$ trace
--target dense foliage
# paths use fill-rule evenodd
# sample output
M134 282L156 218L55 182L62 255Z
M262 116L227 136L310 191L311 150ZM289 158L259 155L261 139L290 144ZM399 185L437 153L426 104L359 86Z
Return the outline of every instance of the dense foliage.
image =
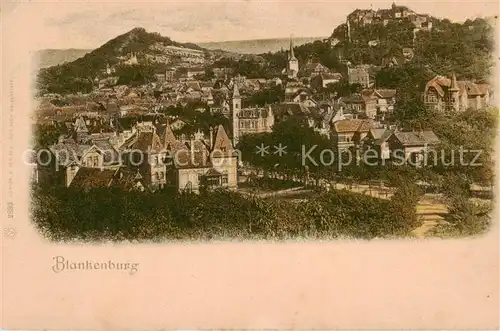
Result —
M242 58L224 57L216 61L212 66L214 68L230 68L233 74L238 74L250 78L261 78L270 79L277 76L280 76L282 71L286 66L286 52L279 52L277 53L268 53L256 56L246 56Z
M289 176L296 175L303 175L308 172L315 173L320 171L324 168L320 160L322 150L331 149L331 145L329 141L318 133L309 128L307 122L299 118L291 117L286 120L280 122L274 125L272 133L265 133L246 135L242 136L237 147L242 152L242 161L247 164L269 171L276 172ZM268 146L267 152L263 153L256 153L256 149L261 146ZM308 158L304 160L302 155L312 149L310 155L313 162ZM280 154L279 149L281 145L284 149Z
M306 60L312 55L316 57L325 65L333 69L342 69L335 64L334 59L340 57L354 64L371 64L379 66L383 64L383 60L393 57L401 58L403 47L409 47L414 49L414 57L411 62L435 74L449 75L453 72L464 79L488 80L493 62L494 40L494 30L487 20L478 18L473 21L468 20L462 24L458 23L453 23L446 19L440 20L431 18L433 25L431 31L418 30L413 41L414 26L408 22L390 22L385 27L382 23L363 26L352 25L351 30L351 43L346 38L346 24L339 25L332 34L332 38L337 38L341 43L329 48L324 42L322 46L319 42L301 46L298 51L299 59ZM378 41L377 46L369 46L368 42L374 40Z
M182 120L186 124L178 129L173 130L175 134L179 135L183 134L188 135L194 135L198 130L208 135L210 128L215 128L222 124L226 131L231 136L232 128L229 118L225 117L223 114L218 112L214 113L210 112L209 108L204 103L198 102L192 102L185 105L170 106L160 110L160 111L168 116Z
M273 87L257 91L256 93L252 94L248 103L254 106L263 106L281 102L285 101L285 96L284 89L280 86L282 85L278 85Z
M409 231L415 224L401 208L407 204L400 199L407 199L402 195L395 201L377 199L345 191L337 191L321 194L315 198L299 204L287 201L244 196L236 192L220 191L198 194L178 194L166 191L149 192L127 192L105 188L83 192L65 188L44 188L36 187L33 191L32 215L36 226L50 239L55 241L76 240L94 241L111 240L115 241L128 240L200 240L223 239L249 239L332 238L341 237L371 239L369 238L407 235Z
M463 176L451 174L445 177L444 184L446 188L444 192L445 199L450 213L446 215L446 223L439 225L432 230L431 234L440 237L450 237L480 235L485 234L490 227L492 223L493 202L489 200L471 199L471 195L466 181Z
M32 145L33 145L35 149L42 148L47 148L57 142L60 136L67 133L66 127L62 125L57 125L55 126L51 125L39 124L35 124L33 127Z
M119 78L117 83L118 85L139 86L150 82L156 80L154 75L156 66L149 64L150 65L140 64L138 65L131 66L125 65L120 65L116 66L116 70L115 75Z

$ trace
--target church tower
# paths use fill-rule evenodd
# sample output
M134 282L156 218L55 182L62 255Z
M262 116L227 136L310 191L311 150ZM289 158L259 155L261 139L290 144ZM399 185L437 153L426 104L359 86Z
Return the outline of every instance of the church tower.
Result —
M238 142L239 138L239 121L238 116L241 109L241 97L239 91L238 86L235 82L233 85L232 104L232 111L233 133L233 144L235 147Z
M294 54L293 43L292 38L290 38L290 47L288 59L288 75L291 79L296 77L299 70L299 64L297 59Z

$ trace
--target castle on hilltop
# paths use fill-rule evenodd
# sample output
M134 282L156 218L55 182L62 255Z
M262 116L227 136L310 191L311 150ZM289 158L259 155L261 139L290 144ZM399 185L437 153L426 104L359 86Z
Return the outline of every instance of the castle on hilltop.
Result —
M350 40L353 25L364 26L374 24L382 24L385 26L390 22L401 22L405 21L410 22L414 25L415 29L431 31L432 27L432 23L428 14L419 14L404 6L399 6L393 3L390 9L380 9L376 10L368 9L357 9L347 16L346 24L347 26L347 38Z

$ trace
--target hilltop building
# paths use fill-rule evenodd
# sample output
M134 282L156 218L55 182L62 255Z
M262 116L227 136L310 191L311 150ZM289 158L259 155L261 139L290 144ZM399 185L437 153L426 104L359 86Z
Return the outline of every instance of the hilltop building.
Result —
M399 6L393 3L390 9L380 9L376 10L368 9L357 9L347 16L346 25L346 37L350 42L353 30L353 26L364 26L374 24L382 24L385 26L390 22L398 22L407 21L412 23L416 29L431 31L432 25L429 15L417 13L405 6Z
M137 58L137 54L134 52L132 52L131 54L130 52L130 56L128 60L124 62L126 63L124 64L131 65L137 65L139 63Z

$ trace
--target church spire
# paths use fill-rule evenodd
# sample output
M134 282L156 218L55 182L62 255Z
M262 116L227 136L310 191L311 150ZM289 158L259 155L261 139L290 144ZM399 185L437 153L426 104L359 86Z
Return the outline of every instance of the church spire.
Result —
M240 94L239 91L238 86L235 82L233 88L233 96L232 94L233 99L238 98L240 98Z
M290 47L289 60L294 60L296 59L294 55L293 42L292 37L290 37Z

